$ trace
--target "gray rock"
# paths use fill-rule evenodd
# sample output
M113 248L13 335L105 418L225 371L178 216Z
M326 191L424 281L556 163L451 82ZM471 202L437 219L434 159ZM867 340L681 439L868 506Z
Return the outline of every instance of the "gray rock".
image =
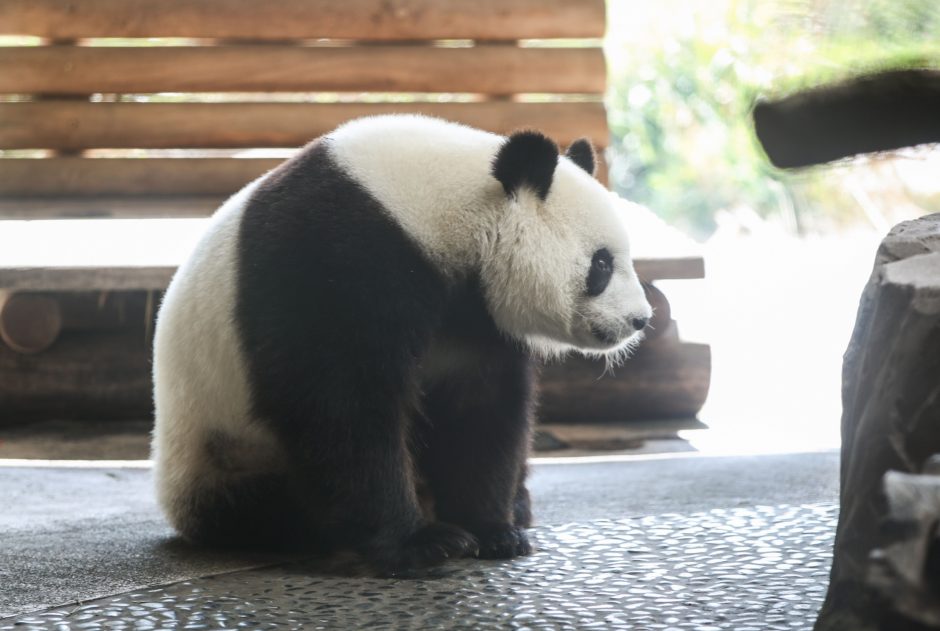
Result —
M888 595L891 590L877 589L866 580L871 570L870 554L891 544L891 533L882 528L890 510L882 487L886 471L920 474L929 458L940 451L940 213L896 225L882 243L876 257L873 273L861 297L855 329L844 357L840 515L835 542L829 592L815 629L819 631L888 629L895 630L930 628L897 613L898 605Z

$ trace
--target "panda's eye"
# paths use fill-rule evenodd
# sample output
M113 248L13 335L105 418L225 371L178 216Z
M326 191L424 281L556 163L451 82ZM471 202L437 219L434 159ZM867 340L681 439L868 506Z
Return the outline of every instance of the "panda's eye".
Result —
M586 285L586 292L588 296L594 297L600 295L605 290L608 285L613 272L613 257L605 247L593 253L591 265L587 278Z

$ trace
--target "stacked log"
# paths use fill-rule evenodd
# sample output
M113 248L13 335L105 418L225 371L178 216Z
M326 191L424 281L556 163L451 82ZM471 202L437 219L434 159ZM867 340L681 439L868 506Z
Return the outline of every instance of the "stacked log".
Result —
M18 319L2 320L7 311L0 305L0 332L7 332L0 344L0 426L50 418L102 420L107 419L141 419L151 417L152 385L150 375L153 309L159 297L147 292L67 292L53 295L25 293L12 295L26 304L16 310L31 308L42 317L51 302L56 318L54 330L45 320L31 325ZM7 336L22 344L45 345L40 352L26 353L11 346ZM51 334L55 335L53 344L48 340Z
M676 323L671 317L671 311L665 295L650 282L645 287L647 298L655 310L646 338L632 356L619 366L611 366L603 359L595 359L574 355L557 364L551 364L543 368L540 385L540 420L546 423L599 423L672 419L693 420L704 404L710 386L711 354L709 345L680 342Z
M829 590L815 631L897 631L940 628L940 577L936 523L940 522L940 487L930 457L940 451L940 213L897 225L881 244L870 280L862 295L856 325L844 359L840 517L837 530Z

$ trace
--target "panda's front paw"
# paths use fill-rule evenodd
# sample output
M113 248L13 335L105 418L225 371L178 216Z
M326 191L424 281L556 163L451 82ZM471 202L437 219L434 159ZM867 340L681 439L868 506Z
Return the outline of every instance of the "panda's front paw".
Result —
M477 555L478 545L476 538L464 529L451 524L440 522L433 522L423 526L407 537L393 554L380 563L381 573L390 577L411 576L414 572L440 564L448 560Z
M531 554L532 548L525 531L521 528L508 524L488 524L472 529L479 543L479 549L476 556L483 559L507 559Z

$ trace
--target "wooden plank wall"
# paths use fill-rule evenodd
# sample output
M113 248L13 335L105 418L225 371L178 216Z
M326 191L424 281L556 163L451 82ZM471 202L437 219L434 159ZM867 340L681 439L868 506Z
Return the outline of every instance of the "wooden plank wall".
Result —
M502 133L522 127L540 128L563 145L585 135L602 149L609 141L603 101L606 71L600 40L605 28L604 0L350 0L83 0L80 4L58 0L0 0L0 35L33 36L23 45L0 47L0 209L40 198L227 195L277 162L273 158L229 157L231 150L298 146L353 117L386 112L419 111ZM38 216L55 215L56 203L33 205ZM147 204L129 213L147 216L163 206ZM158 157L148 157L139 150L162 150ZM47 150L41 158L31 150Z
M520 39L597 38L603 35L605 20L604 2L596 0L409 0L344 0L340 2L333 0L81 0L77 3L58 0L3 0L0 4L0 23L9 34L35 35L53 40L109 37L140 38L168 37L261 40L340 39L364 41L407 41L453 39L470 39L484 41Z

